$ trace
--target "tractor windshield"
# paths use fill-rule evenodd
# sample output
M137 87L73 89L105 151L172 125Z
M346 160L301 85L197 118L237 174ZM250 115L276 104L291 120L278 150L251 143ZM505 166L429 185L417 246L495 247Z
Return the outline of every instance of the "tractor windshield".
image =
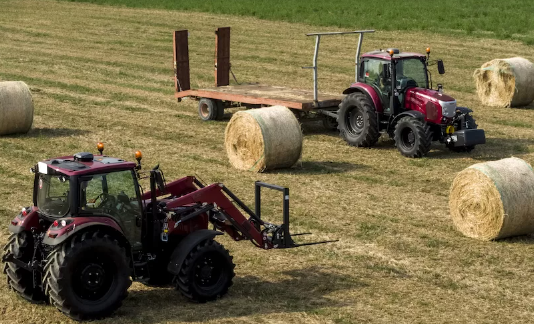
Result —
M407 87L411 86L415 87L428 88L428 83L425 63L419 59L415 58L411 58L397 61L396 68L397 86L403 89Z
M69 177L64 175L38 174L37 202L37 206L41 212L50 217L63 217L69 212Z

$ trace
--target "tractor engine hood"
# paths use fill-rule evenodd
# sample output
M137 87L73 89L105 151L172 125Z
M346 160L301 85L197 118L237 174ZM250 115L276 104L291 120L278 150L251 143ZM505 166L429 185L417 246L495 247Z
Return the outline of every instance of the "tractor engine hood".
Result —
M451 118L454 117L457 106L456 100L448 95L439 92L435 90L415 87L407 90L406 93L405 108L411 110L416 110L420 111L426 115L428 120L434 121L438 123L441 117Z

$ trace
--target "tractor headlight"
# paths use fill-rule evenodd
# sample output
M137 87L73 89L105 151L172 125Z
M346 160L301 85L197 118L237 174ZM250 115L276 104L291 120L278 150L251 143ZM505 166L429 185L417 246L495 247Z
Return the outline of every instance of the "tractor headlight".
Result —
M443 117L447 117L451 118L455 116L455 114L457 106L456 100L450 101L441 101L440 99L439 104L441 105L442 109L442 113Z

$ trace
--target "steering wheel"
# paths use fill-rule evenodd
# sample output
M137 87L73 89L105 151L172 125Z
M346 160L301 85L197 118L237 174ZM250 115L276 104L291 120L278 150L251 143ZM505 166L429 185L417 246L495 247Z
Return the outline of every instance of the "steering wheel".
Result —
M109 210L113 208L116 204L115 205L115 200L116 200L114 196L106 193L100 193L94 200L95 205L98 199L102 200L98 206L98 208L104 209L105 210Z

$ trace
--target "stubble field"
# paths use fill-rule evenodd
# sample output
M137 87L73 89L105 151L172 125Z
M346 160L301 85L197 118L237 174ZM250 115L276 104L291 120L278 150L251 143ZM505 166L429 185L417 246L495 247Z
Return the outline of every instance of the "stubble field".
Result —
M263 251L246 242L233 242L225 237L220 240L234 255L236 278L228 296L209 304L191 304L172 288L153 288L134 283L126 300L115 316L100 323L344 323L373 322L378 323L529 322L534 314L533 289L534 240L530 236L496 242L479 242L464 237L453 228L448 212L448 190L456 173L474 163L515 156L534 164L534 109L497 109L480 105L474 91L473 70L490 59L520 55L534 61L534 48L518 42L460 36L447 36L424 32L381 32L366 36L363 51L391 47L420 52L431 46L433 58L443 58L447 71L443 77L434 72L434 84L443 82L445 91L457 99L460 105L472 108L480 128L486 130L487 142L469 154L456 154L435 143L427 158L414 160L401 157L391 141L383 137L375 149L359 149L347 146L335 132L325 132L320 125L304 125L305 140L301 163L291 169L259 174L234 170L227 161L222 137L227 122L200 122L194 101L175 102L173 95L172 56L172 30L189 29L192 86L210 86L213 82L214 29L223 26L232 26L232 68L239 80L308 89L312 87L311 72L300 68L311 64L314 40L305 36L306 32L339 30L233 16L159 10L119 8L66 2L17 0L0 2L0 80L23 80L32 88L35 110L34 128L27 134L0 137L0 225L0 244L7 242L9 220L31 201L32 176L28 169L41 159L84 151L96 151L96 142L103 141L108 155L132 159L134 150L142 150L146 167L160 163L168 180L195 173L207 182L222 182L252 206L255 179L290 187L291 215L295 231L312 231L317 239L340 239L332 244L287 250ZM337 94L353 81L354 37L323 38L319 62L320 90ZM70 323L54 307L27 303L8 290L3 275L0 282L0 323ZM265 195L264 215L274 221L281 222L281 206L278 195Z

